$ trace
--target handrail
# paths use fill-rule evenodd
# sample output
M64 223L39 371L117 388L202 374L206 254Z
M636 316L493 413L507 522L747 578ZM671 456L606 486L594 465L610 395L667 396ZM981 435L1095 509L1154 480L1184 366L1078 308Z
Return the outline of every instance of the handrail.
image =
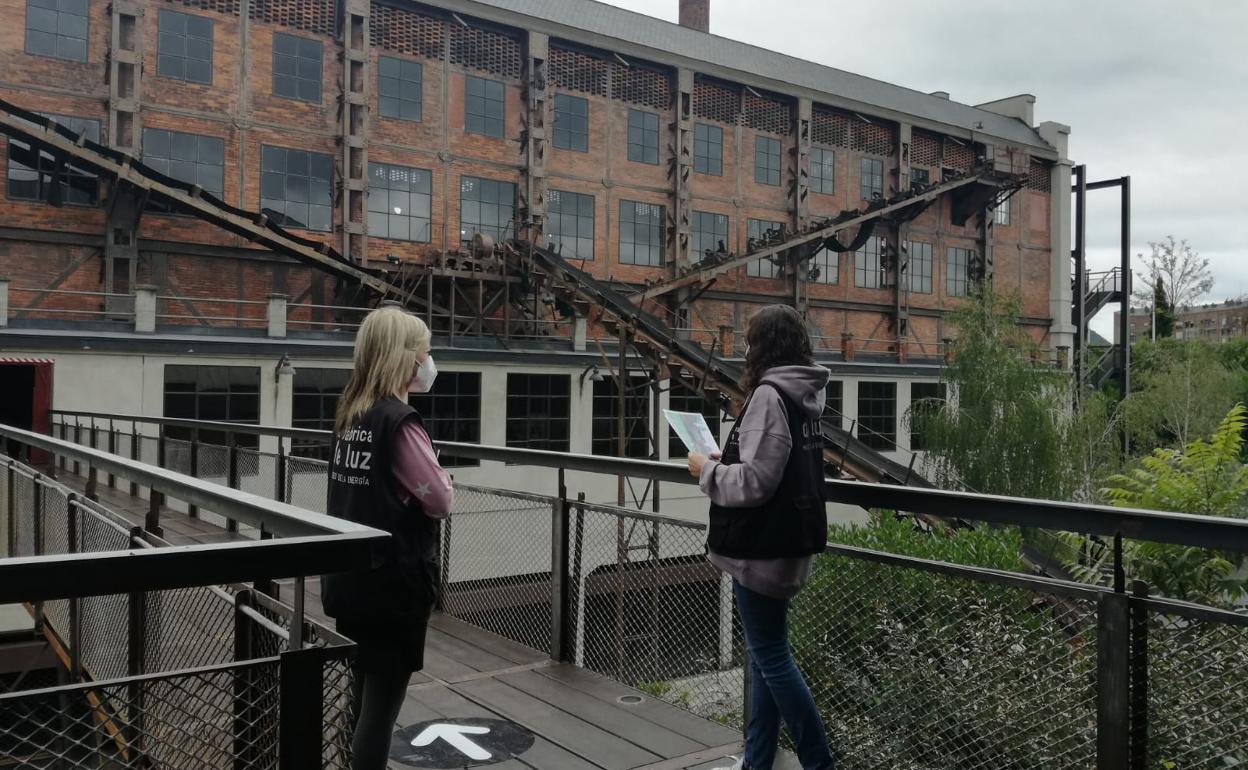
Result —
M987 523L1044 528L1088 534L1124 537L1248 553L1248 521L1227 518L1080 503L1054 501L825 478L826 500L868 508L883 508ZM435 442L442 452L455 457L495 461L688 484L695 483L683 466L649 460L626 459L450 442ZM200 421L178 421L196 423L196 427L256 433L272 430L285 434L297 430L302 434L327 440L331 432ZM96 418L157 421L171 419L96 414Z

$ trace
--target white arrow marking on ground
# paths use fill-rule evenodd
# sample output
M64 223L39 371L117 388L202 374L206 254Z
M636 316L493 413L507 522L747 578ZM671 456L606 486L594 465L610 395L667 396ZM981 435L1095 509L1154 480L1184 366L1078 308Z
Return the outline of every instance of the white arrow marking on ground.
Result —
M491 759L491 753L478 745L467 737L468 734L479 735L489 734L490 729L486 727L440 723L427 727L416 737L411 742L412 747L423 747L431 744L440 738L471 759L481 761Z

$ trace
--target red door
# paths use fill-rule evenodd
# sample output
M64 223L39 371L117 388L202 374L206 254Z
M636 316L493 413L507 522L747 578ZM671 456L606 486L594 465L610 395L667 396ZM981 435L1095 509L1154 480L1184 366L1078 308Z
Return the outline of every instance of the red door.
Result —
M50 434L50 412L52 400L53 361L46 359L11 357L0 357L0 422L24 429L45 434ZM31 464L44 464L48 458L45 452L37 451L31 454Z

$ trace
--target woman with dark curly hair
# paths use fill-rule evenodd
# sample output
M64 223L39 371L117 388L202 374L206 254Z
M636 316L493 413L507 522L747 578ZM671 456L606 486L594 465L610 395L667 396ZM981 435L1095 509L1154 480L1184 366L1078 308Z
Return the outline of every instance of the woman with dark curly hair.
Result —
M770 770L776 754L781 720L788 726L804 770L830 770L835 764L816 705L789 649L787 623L788 604L809 578L812 556L824 548L827 527L823 490L823 445L820 424L829 372L815 364L804 320L789 306L769 306L752 317L746 333L746 361L742 385L749 395L719 458L690 453L687 467L711 502L708 544L709 561L732 577L738 612L742 623L752 676L744 755L732 766L734 770Z

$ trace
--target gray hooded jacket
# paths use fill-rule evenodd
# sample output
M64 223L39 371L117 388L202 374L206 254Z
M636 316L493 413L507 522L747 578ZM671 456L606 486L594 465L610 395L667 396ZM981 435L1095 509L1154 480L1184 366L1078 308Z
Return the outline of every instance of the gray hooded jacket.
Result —
M782 478L792 444L784 403L773 388L756 390L740 420L738 434L741 462L732 466L710 461L703 467L699 484L702 491L716 504L727 507L745 507L761 505L773 496ZM726 557L712 552L709 556L711 562L750 590L775 598L786 599L796 595L809 577L811 558L739 559ZM773 384L799 405L809 418L823 414L829 371L821 366L782 366L767 370L761 381Z

